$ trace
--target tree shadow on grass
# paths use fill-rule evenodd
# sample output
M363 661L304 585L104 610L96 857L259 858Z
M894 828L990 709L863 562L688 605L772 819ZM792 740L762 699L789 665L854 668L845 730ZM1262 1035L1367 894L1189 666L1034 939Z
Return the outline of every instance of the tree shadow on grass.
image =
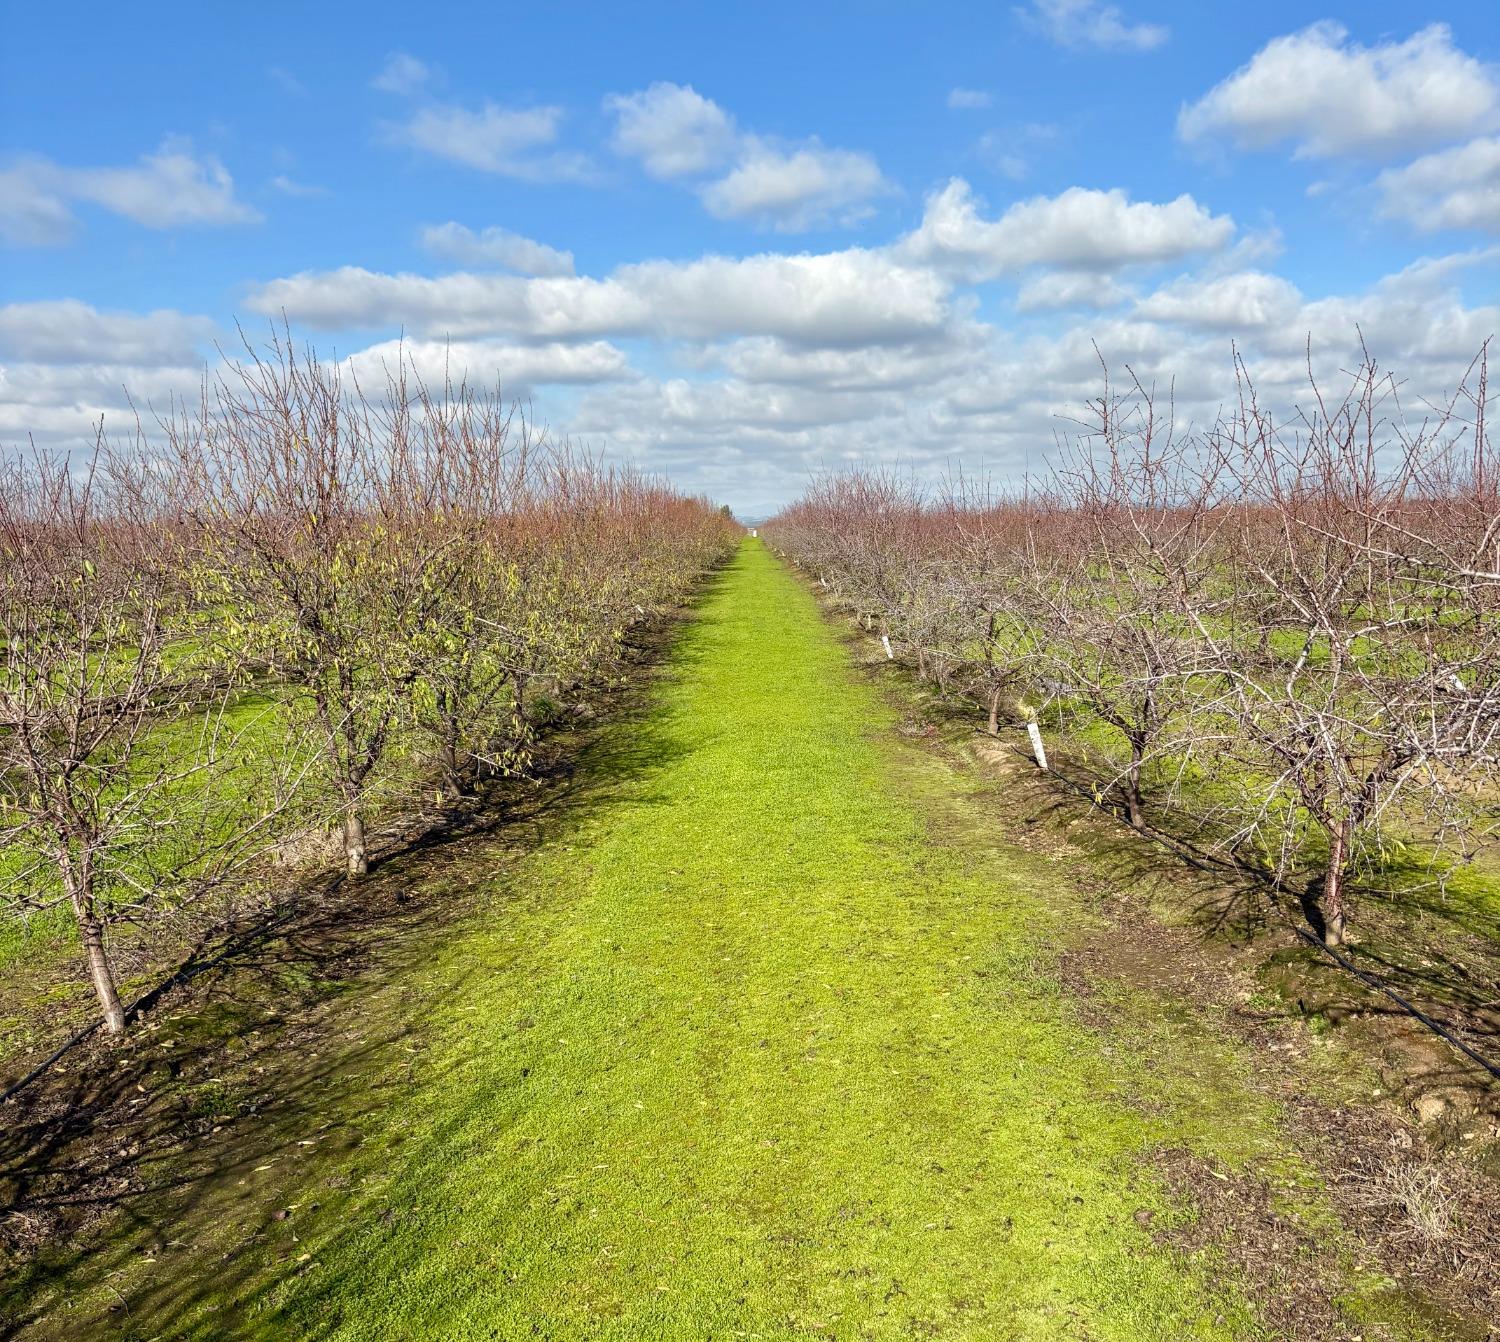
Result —
M561 842L629 789L638 803L643 781L692 751L691 740L659 709L658 671L609 696L603 727L576 725L555 739L547 765L534 781L497 783L476 805L389 841L368 877L356 883L328 878L297 892L271 915L225 930L188 960L169 987L147 1000L130 1035L86 1040L0 1109L0 1333L76 1337L233 1336L256 1330L249 1318L183 1323L219 1300L235 1300L307 1270L307 1247L355 1196L346 1175L376 1115L398 1110L411 1089L421 1008L420 975L455 927L495 902L533 894L509 887L504 868L543 844ZM694 658L687 613L637 634L632 656L639 671ZM504 972L504 967L475 964L463 976ZM314 1190L291 1211L298 1185ZM695 605L723 581L715 576Z
M1070 872L1069 882L1103 895L1124 890L1148 910L1153 904L1179 911L1206 949L1271 944L1258 974L1277 1004L1261 1012L1268 1019L1301 1019L1314 1029L1351 1026L1368 1032L1389 1085L1411 1098L1439 1091L1457 1098L1459 1110L1500 1115L1500 1087L1491 1075L1430 1032L1393 998L1357 978L1319 950L1295 938L1299 923L1321 938L1321 917L1314 889L1275 889L1265 877L1226 856L1187 829L1137 831L1091 797L1095 782L1084 764L1070 759L1064 742L1051 747L1053 773L1043 776L1020 759L1019 724L1002 728L1016 737L1016 762L995 794L995 813L1008 816L1011 839L1031 829L1065 835L1088 851L1087 867ZM1400 872L1384 872L1390 889L1352 887L1357 924L1345 957L1491 1062L1500 1062L1500 917L1462 910L1432 882L1402 881ZM944 696L911 682L911 667L887 659L871 637L846 622L833 626L859 674L916 715L942 749L972 736L983 709L960 693Z

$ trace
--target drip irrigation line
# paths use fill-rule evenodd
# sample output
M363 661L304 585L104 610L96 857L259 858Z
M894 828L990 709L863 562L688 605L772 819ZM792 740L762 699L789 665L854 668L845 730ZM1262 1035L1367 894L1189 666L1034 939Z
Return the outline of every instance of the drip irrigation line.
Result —
M196 952L163 979L139 995L124 1011L125 1020L130 1021L154 1004L172 988L188 982L274 932L306 906L295 903L269 920L228 939L218 952L205 960L198 960ZM76 1030L31 1070L0 1093L0 1105L4 1105L46 1073L58 1060L98 1031L104 1023L102 1017Z
M5 1090L0 1096L0 1104L4 1104L43 1074L58 1060L78 1044L98 1030L102 1024L102 1020L97 1020L76 1031L28 1073Z
M1292 929L1297 935L1329 956L1347 971L1368 985L1383 993L1426 1027L1496 1078L1500 1080L1500 1066L1479 1053L1375 976L1360 968L1334 948L1329 946L1306 929L1291 924Z
M1499 1081L1500 1066L1458 1038L1439 1022L1416 1006L1376 976L1361 968L1310 931L1299 926L1283 914L1283 920L1290 931L1328 956L1343 969L1389 998L1410 1016ZM1127 825L1131 832L1159 844L1201 870L1210 871L1214 869L1211 865L1193 857L1166 836ZM1085 788L1055 771L1048 770L1050 777L1089 800L1097 810L1106 811ZM1031 765L1030 757L1017 747L1010 746L1011 753ZM1234 866L1234 870L1253 876L1253 872ZM975 732L989 737L989 733L975 727Z

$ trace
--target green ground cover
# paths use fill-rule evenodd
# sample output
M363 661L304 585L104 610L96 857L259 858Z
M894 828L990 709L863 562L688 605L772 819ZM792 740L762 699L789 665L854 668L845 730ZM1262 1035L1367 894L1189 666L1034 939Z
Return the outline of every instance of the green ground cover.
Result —
M1089 1030L1055 974L1057 945L1086 921L1038 860L997 844L995 819L944 762L893 739L893 709L858 675L813 601L757 542L748 541L687 626L649 718L620 725L619 773L519 862L496 863L471 915L445 931L419 969L334 1005L360 1022L359 1051L331 1039L315 1110L322 1130L352 1126L355 1140L281 1152L203 1182L139 1222L166 1225L177 1250L141 1249L126 1232L108 1249L27 1277L33 1337L75 1336L90 1316L121 1338L769 1338L1202 1339L1264 1337L1236 1282L1210 1256L1188 1264L1152 1235L1185 1213L1165 1201L1148 1159L1160 1147L1186 1147L1219 1168L1279 1171L1291 1213L1317 1222L1315 1181L1287 1156L1272 1106L1244 1081L1248 1060L1190 1020L1141 1011L1129 1029ZM270 1224L269 1207L296 1205L284 1227ZM1107 1004L1124 1019L1136 1010L1126 993Z

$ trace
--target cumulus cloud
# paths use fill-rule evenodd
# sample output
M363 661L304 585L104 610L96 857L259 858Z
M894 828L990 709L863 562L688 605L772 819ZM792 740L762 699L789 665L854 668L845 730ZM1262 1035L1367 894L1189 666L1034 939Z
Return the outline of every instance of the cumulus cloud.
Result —
M344 364L366 383L376 384L388 370L394 373L403 365L431 387L468 382L471 386L498 387L505 396L524 398L539 386L551 384L589 384L617 380L628 375L628 361L622 351L605 341L565 344L524 345L492 340L444 341L430 340L394 340L377 343L347 358Z
M1226 247L1236 228L1229 216L1214 215L1186 193L1167 203L1131 202L1122 190L1103 191L1073 187L1054 197L1037 197L1014 204L995 220L983 219L968 182L956 178L928 199L921 225L895 246L897 256L973 281L991 279L1041 265L1075 269L1109 269L1127 265L1172 261Z
M505 108L487 101L477 111L455 105L438 104L417 109L405 122L386 127L386 141L485 172L531 181L588 180L593 169L584 156L569 152L541 152L556 142L563 113L560 107Z
M734 120L724 109L689 86L658 82L639 92L606 98L604 107L616 117L612 143L617 153L638 159L648 174L662 180L700 178L694 188L708 211L717 218L747 221L759 227L794 232L835 223L846 225L859 222L872 212L871 201L893 189L869 153L826 147L816 136L790 144L737 130ZM716 180L701 181L708 173L723 173Z
M217 326L209 318L168 310L138 313L102 311L75 300L0 306L0 437L30 435L57 446L88 437L102 416L107 427L134 423L133 407L165 406L174 398L194 396L207 367L211 376L224 367L211 349ZM433 387L449 380L499 388L507 396L525 398L543 386L592 385L628 380L633 376L624 352L603 340L525 343L494 339L381 341L343 360L344 366L376 386L402 362Z
M611 143L618 154L638 159L648 174L661 180L700 174L723 166L734 152L739 138L732 118L719 105L688 86L659 81L638 92L607 97L603 105L616 119Z
M258 222L261 214L235 197L233 180L224 165L214 156L195 154L188 142L170 138L155 152L126 167L69 168L42 157L27 157L0 171L0 237L17 245L47 245L65 241L76 229L75 203L89 203L154 230L183 226L223 226Z
M1295 325L1303 297L1295 285L1280 277L1255 270L1205 279L1189 278L1171 282L1138 302L1135 314L1149 320L1229 333Z
M1384 170L1377 181L1382 197L1382 213L1388 217L1403 218L1425 232L1443 229L1473 229L1500 234L1500 137L1478 138L1464 145L1426 155L1401 168Z
M744 143L737 165L726 176L705 186L700 193L708 212L723 219L744 219L783 231L801 231L832 222L850 225L871 214L871 200L893 190L870 155L860 152L826 148L816 138L798 147L784 148L752 136Z
M107 432L127 429L135 424L132 400L147 418L150 406L166 406L175 398L192 397L199 388L202 368L154 368L113 362L70 364L15 362L0 365L0 445L13 446L18 439L31 438L43 445L63 448L91 442L101 418Z
M133 424L132 399L137 407L168 404L173 397L191 396L198 387L217 327L209 318L167 309L141 313L100 310L77 299L9 304L0 308L0 443L8 445L25 436L58 448L89 439L102 417L108 430Z
M906 465L934 473L956 463L1012 479L1045 468L1045 452L1061 422L1098 392L1098 350L1112 367L1173 388L1176 411L1183 422L1208 423L1232 387L1231 341L1238 343L1268 404L1290 407L1301 394L1309 343L1316 369L1334 386L1356 353L1359 334L1403 378L1409 405L1452 384L1486 335L1500 326L1500 306L1467 306L1456 282L1468 268L1493 263L1500 247L1423 260L1365 290L1308 300L1284 279L1253 269L1175 277L1134 302L1111 273L1094 268L1028 272L1022 287L1037 311L1111 303L1119 308L1060 323L1054 316L989 325L939 273L873 250L626 266L601 279L504 275L381 276L355 270L289 278L256 294L261 310L342 329L369 323L417 331L404 345L382 339L350 360L368 378L403 354L430 383L465 376L521 397L551 385L546 416L558 429L747 508L769 507L797 493L810 470L847 460ZM0 365L0 433L36 431L59 442L85 434L92 414L123 405L122 384L156 403L195 386L210 325L182 313L119 314L68 304L0 308L0 355L28 360ZM632 369L613 336L658 341L651 355L661 377Z
M1029 4L1020 7L1015 11L1025 22L1059 45L1067 47L1087 47L1118 50L1149 51L1168 41L1171 32L1164 25L1129 21L1117 6L1097 0L1030 0Z
M1160 318L1133 311L1024 334L984 327L973 342L892 347L873 358L864 350L801 352L767 339L739 341L715 351L720 377L648 379L588 393L568 426L602 445L668 471L689 487L710 489L746 508L773 507L799 492L810 472L847 461L908 466L930 476L958 464L1014 482L1025 472L1046 471L1048 445L1099 391L1100 356L1117 372L1127 365L1145 382L1171 387L1178 423L1205 426L1235 389L1231 342L1236 340L1266 404L1289 414L1304 394L1310 331L1313 367L1326 386L1335 387L1358 356L1360 332L1389 366L1406 378L1405 400L1420 413L1420 397L1437 397L1460 376L1500 309L1466 307L1456 295L1426 277L1395 278L1363 293L1308 302L1259 282L1176 287L1154 297Z
M1178 114L1178 135L1190 142L1222 136L1245 149L1262 149L1290 141L1300 158L1351 154L1378 157L1452 141L1493 125L1500 106L1500 85L1493 70L1454 46L1448 26L1434 23L1405 40L1366 47L1352 41L1343 25L1327 20L1269 42L1248 63Z
M435 80L436 72L432 66L405 52L395 52L388 57L383 67L370 81L372 87L380 91L400 96L409 96L421 91Z
M200 348L214 337L215 325L211 320L168 309L147 313L105 312L75 299L10 304L0 307L0 357L19 358L37 364L65 364L87 362L105 356L111 363L143 367L188 367L201 362Z
M1095 271L1064 271L1046 272L1029 277L1019 287L1016 303L1017 309L1022 312L1074 309L1103 310L1120 304L1129 297L1130 291L1111 275Z
M274 316L284 311L294 320L319 329L403 327L436 336L508 335L535 341L650 334L671 338L714 339L730 335L774 335L799 345L847 345L892 343L927 338L941 331L948 316L949 286L931 270L906 266L878 251L854 249L818 255L768 254L743 258L708 257L687 263L655 261L621 267L606 278L534 278L464 273L438 277L378 273L355 267L296 275L258 286L248 298L252 310Z
M562 251L499 227L489 227L477 232L456 222L425 226L418 235L421 246L432 255L459 265L482 267L497 267L530 276L570 276L574 274L574 259L571 252Z
M770 384L814 387L837 392L899 391L918 387L929 388L979 356L984 330L977 326L954 327L949 339L883 346L810 349L795 347L773 337L750 337L707 349L703 359L704 366L720 368L748 385Z

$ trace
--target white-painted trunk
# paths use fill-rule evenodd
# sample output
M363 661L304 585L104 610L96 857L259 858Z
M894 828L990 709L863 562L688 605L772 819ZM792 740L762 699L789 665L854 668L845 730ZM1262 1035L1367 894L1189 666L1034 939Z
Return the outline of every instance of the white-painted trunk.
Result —
M1039 726L1035 721L1029 721L1027 725L1027 733L1031 744L1033 756L1038 767L1044 771L1048 769L1048 764L1044 745Z

